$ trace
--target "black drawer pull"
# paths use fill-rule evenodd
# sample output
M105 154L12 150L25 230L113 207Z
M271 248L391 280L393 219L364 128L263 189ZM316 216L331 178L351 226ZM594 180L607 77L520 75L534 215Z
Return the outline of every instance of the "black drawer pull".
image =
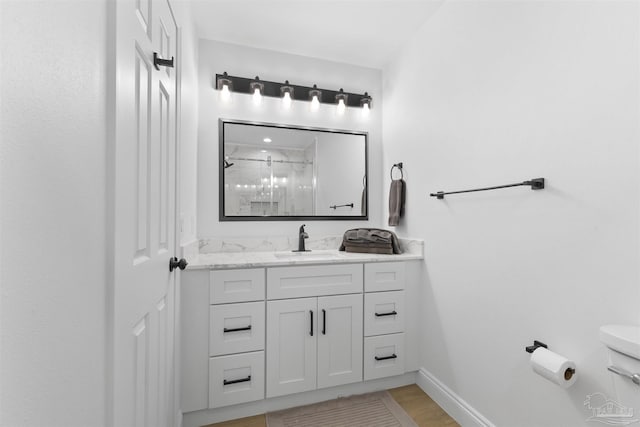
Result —
M247 382L251 381L251 375L250 375L245 378L234 380L223 380L223 385L229 385L238 383Z
M374 357L376 361L386 360L390 359L394 359L398 357L396 354L392 354L391 356L380 357L376 356Z
M313 336L313 326L314 328L313 321L313 310L310 310L310 336Z
M237 328L224 328L223 331L224 333L231 332L244 331L251 330L251 325L249 325L249 326Z
M397 313L394 309L394 311L386 313L375 313L376 318L377 317L390 316L397 315Z

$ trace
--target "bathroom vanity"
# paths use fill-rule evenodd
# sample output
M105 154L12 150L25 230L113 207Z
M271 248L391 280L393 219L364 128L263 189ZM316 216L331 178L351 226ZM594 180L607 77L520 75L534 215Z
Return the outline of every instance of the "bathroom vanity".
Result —
M230 416L220 416L220 410L234 411L238 407L245 408L236 416L245 416L289 406L281 396L293 396L305 403L411 383L403 374L417 370L417 362L410 354L418 354L412 336L419 307L413 306L421 266L422 246L418 251L396 255L357 254L328 250L303 253L282 252L228 253L202 254L193 260L182 276L181 303L181 361L182 409L185 414L185 426L217 422ZM358 389L344 387L356 384Z

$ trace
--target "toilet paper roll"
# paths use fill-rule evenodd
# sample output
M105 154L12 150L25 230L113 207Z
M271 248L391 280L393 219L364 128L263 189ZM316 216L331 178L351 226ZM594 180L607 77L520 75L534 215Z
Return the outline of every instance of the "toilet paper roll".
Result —
M533 371L550 381L564 388L570 387L577 379L576 367L574 362L566 358L543 347L539 347L532 353L531 360Z

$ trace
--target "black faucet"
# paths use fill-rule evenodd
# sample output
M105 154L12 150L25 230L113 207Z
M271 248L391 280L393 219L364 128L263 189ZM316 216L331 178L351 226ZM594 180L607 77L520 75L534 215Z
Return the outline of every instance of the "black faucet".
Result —
M308 238L309 237L307 233L306 233L304 229L305 225L304 224L300 226L299 231L299 241L298 250L294 250L293 252L302 252L311 251L305 249L305 243L304 239Z

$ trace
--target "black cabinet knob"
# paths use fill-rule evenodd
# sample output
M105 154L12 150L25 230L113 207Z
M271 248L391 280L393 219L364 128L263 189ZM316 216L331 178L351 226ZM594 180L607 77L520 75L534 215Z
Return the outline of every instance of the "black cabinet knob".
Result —
M170 258L170 262L169 269L171 273L174 269L179 268L180 270L184 270L188 264L188 262L183 258L182 257L179 261L177 257Z

